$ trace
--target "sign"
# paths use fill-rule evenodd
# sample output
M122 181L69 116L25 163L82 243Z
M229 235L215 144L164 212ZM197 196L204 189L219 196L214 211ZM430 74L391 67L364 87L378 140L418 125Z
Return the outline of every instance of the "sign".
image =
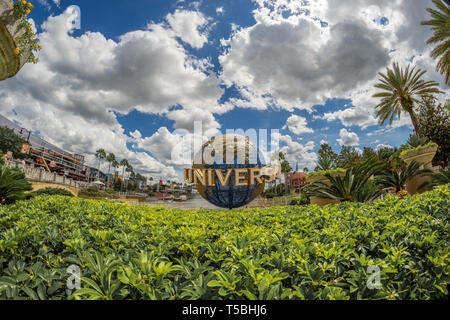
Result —
M24 154L29 154L30 150L30 144L24 143L23 143L21 147L21 153Z
M55 161L51 161L49 165L51 168L55 168L56 166L56 162Z

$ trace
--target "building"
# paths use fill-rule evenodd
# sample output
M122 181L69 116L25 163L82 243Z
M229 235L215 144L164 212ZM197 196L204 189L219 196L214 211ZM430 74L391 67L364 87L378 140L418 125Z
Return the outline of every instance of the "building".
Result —
M23 128L6 118L0 115L0 127L7 127L11 129L25 140L30 146L29 157L25 160L26 164L36 167L42 167L51 172L55 172L60 175L63 175L77 181L88 181L88 167L85 163L85 156L78 154L74 154L67 152L44 140L34 134L30 130Z
M307 184L306 178L307 176L307 174L303 172L297 172L293 174L292 179L292 185L295 190L296 193L301 193L303 189Z

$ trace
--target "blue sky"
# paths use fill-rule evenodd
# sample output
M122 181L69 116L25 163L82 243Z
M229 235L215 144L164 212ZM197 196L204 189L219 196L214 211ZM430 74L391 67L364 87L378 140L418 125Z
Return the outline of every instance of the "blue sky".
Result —
M191 130L195 119L203 120L205 128L223 131L227 129L279 129L281 136L281 148L288 153L290 163L313 169L321 142L327 141L337 153L344 144L360 149L402 145L412 131L409 119L404 115L391 126L380 127L377 123L374 110L377 101L372 97L378 73L395 61L405 65L410 62L427 71L427 78L443 83L442 78L435 71L426 41L431 32L419 22L427 18L425 8L431 6L431 1L409 0L407 10L401 2L362 0L357 4L332 0L288 1L275 0L175 1L160 0L68 1L39 0L30 16L36 25L38 38L43 45L38 66L27 65L16 77L0 83L0 112L11 119L38 132L45 138L63 148L88 155L88 161L94 162L93 154L100 146L122 157L127 157L138 171L152 176L179 177L182 167L170 159L170 151L180 139L175 129ZM64 21L68 19L66 9L73 4L81 8L81 29L62 31Z

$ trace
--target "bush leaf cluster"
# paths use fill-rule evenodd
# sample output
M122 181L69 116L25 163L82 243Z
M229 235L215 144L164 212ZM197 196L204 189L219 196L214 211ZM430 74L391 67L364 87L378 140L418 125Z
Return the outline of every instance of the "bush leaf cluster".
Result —
M348 203L324 207L313 206L301 207L292 206L261 209L226 211L199 210L191 211L120 204L109 201L89 200L59 196L41 196L7 206L0 206L0 299L247 299L447 299L450 280L449 206L450 186L446 185L421 195L400 198L390 196L381 201L366 204ZM68 291L67 284L70 275L67 268L74 265L81 269L80 288ZM370 266L377 266L381 271L380 289L376 290L367 288Z

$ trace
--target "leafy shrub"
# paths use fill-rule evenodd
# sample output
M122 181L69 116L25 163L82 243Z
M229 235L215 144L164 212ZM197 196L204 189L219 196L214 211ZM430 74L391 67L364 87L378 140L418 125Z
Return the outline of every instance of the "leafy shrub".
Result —
M446 169L442 169L437 173L431 173L425 174L430 177L431 177L431 181L423 183L419 188L424 188L431 189L434 187L441 185L445 185L450 184L450 168L447 167Z
M381 194L381 190L376 184L371 181L371 177L375 174L379 173L385 167L385 163L380 162L374 155L356 166L346 170L344 177L337 176L333 177L331 173L326 173L325 176L329 183L318 181L306 186L304 190L308 197L316 197L324 199L330 199L342 202L365 202L374 200Z
M95 186L90 186L85 189L89 192L99 192L99 188Z
M29 183L24 174L20 169L16 168L11 168L0 164L0 204L9 204L13 203L18 200L23 200L26 196L25 191L32 191L32 185Z
M433 142L422 145L421 145L417 147L413 148L407 148L403 150L400 154L400 157L404 157L405 156L409 153L414 151L418 151L426 149L430 147L437 147L439 146L435 143Z
M121 204L103 201L53 196L42 196L10 206L0 206L0 299L28 298L33 299L270 299L447 299L450 280L450 243L449 212L450 186L443 186L424 194L399 198L391 195L381 201L366 204L348 203L323 208L316 206L224 211L201 210L188 211ZM67 297L67 268L74 264L81 268L81 288ZM367 286L370 266L377 266L381 269L380 290L370 290Z
M415 177L423 174L432 173L430 169L426 169L420 170L421 164L413 160L409 165L404 162L401 163L398 167L393 170L387 169L380 175L375 178L376 182L384 188L394 188L396 193L403 191L406 187L407 182Z
M43 188L45 189L41 189L35 192L37 196L42 195L58 195L71 197L75 196L72 193L64 189L60 188Z
M293 206L300 206L307 205L307 198L303 193L301 196L297 197L291 199L290 205Z
M327 170L323 170L315 172L308 174L307 178L309 178L317 176L324 176L327 174L344 173L346 172L346 169L341 168L337 168L335 169Z
M97 188L98 187L92 186L87 187L89 188L81 189L78 195L78 196L83 198L104 199L118 199L119 197L115 191L110 190L102 191Z

